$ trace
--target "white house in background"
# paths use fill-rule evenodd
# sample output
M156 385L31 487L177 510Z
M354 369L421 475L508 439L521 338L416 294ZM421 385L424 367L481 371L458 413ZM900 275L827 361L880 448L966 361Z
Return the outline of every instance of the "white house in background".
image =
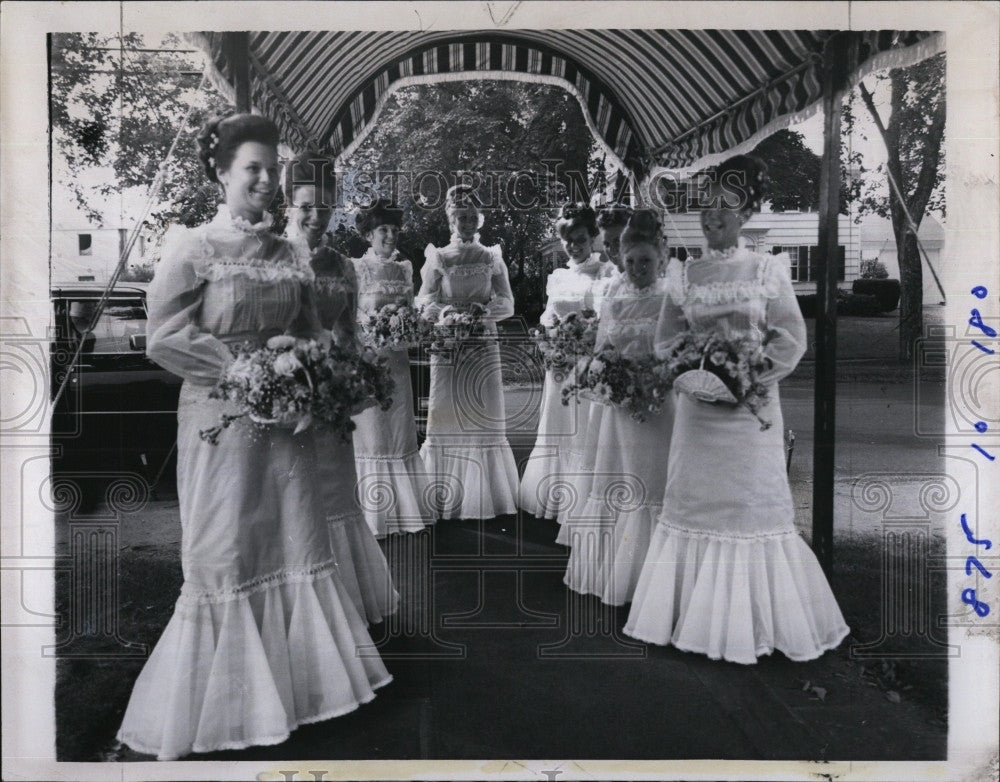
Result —
M816 293L816 246L818 242L819 218L817 212L771 212L766 203L763 210L751 218L741 232L741 245L765 253L788 253L790 260L790 271L796 293L803 294ZM678 213L669 212L662 215L664 223L663 227L670 255L682 258L701 256L704 241L697 210ZM853 280L860 276L861 247L860 228L846 215L839 215L838 234L840 249L838 264L839 287L849 291ZM564 263L566 257L557 239L543 247L542 254L548 260Z
M53 186L51 220L51 279L56 283L79 282L105 283L113 273L133 228L132 215L138 215L143 200L118 196L109 200L100 224L91 223L83 213L76 208L74 199L69 191L54 182ZM154 248L149 236L142 233L129 254L129 265L145 263Z
M863 261L875 260L880 262L885 266L890 278L899 279L899 268L895 238L890 220L873 215L868 215L860 222L861 236L861 257ZM937 219L928 214L921 221L918 231L918 237L931 264L940 278L942 272L941 260L943 253L945 232L943 227ZM940 303L942 298L940 291L925 263L923 270L923 301L925 305Z

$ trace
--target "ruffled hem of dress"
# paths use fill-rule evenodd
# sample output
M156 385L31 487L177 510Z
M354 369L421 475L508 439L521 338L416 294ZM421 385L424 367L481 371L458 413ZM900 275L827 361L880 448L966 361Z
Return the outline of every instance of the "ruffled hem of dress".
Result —
M432 501L431 486L418 450L399 456L364 456L355 452L356 461L358 493L365 521L376 538L383 538L395 534L420 532L437 521L431 507Z
M328 569L309 580L288 581L220 603L179 604L135 684L117 739L131 748L170 761L190 754L282 742L297 726L345 714L374 699L376 690L392 680L336 572Z
M520 509L540 519L556 519L561 506L565 504L566 499L565 494L569 489L568 483L562 478L560 468L560 456L555 446L546 446L533 450L527 461L524 473L519 483L517 504Z
M369 624L379 624L389 615L394 614L398 607L399 596L392 582L385 556L361 513L352 513L334 518L328 518L331 544L340 577L356 608Z
M632 601L650 542L651 529L655 524L660 508L655 506L644 506L637 509L620 513L614 525L604 522L563 524L559 537L568 538L571 551L563 583L574 592L596 595L607 605L622 605Z
M811 550L796 532L730 539L687 532L660 522L654 530L624 632L640 641L703 654L709 657L748 665L776 650L795 662L814 659L843 642L849 631L824 574Z
M420 452L425 468L431 479L431 507L439 519L488 519L517 512L518 475L513 453L505 437L478 445L462 444L437 444L429 440L425 441Z

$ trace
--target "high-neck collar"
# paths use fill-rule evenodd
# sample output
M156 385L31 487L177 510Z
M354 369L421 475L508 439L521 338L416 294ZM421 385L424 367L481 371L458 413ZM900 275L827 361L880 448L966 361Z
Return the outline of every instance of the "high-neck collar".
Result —
M367 261L376 261L382 263L389 263L398 262L400 259L400 254L398 249L394 249L390 256L384 257L377 255L370 246L363 255L361 259Z
M470 245L479 243L480 237L480 233L476 232L471 239L464 239L457 233L451 233L451 244L464 245Z
M213 222L224 227L231 228L243 233L258 235L268 231L273 224L274 218L270 213L264 212L260 221L255 224L240 216L234 215L226 204L220 204Z
M719 261L726 260L731 260L742 249L738 246L732 246L721 250L709 248L706 248L702 257L707 260Z
M600 253L594 252L587 259L581 262L576 262L571 257L568 261L568 268L574 271L584 273L592 273L598 269L602 263Z

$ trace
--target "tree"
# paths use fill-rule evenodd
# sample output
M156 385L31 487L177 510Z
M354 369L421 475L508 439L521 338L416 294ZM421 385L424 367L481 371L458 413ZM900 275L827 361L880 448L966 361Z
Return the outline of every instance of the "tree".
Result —
M785 129L776 132L759 143L752 153L765 161L768 167L768 179L767 200L774 211L818 211L821 158L804 144L804 136L798 131ZM845 184L841 193L840 213L847 214L849 194Z
M929 211L944 211L944 136L946 99L945 92L945 59L943 53L906 68L897 68L875 77L876 85L874 91L860 85L845 113L847 132L855 128L853 104L858 98L871 116L885 143L888 160L869 172L859 154L851 158L862 174L875 174L860 178L854 190L860 214L872 213L891 218L901 277L899 359L905 363L913 361L916 341L923 336L923 291L922 262L916 235L923 217ZM889 115L884 120L874 94L880 92L879 82L888 89ZM896 182L899 193L886 180L889 176Z
M558 206L567 199L586 199L602 181L603 165L576 99L557 87L500 81L472 81L405 88L393 94L380 114L374 130L345 162L345 200L365 203L376 191L396 197L405 211L405 222L399 248L420 267L425 245L447 243L448 228L443 206L444 190L462 176L478 185L478 193L485 200L483 238L485 244L500 243L509 267L519 314L532 318L541 313L547 269L542 268L539 249L554 237L553 222ZM342 244L352 240L348 227L354 218L349 208L335 212L334 222L344 226L337 233Z
M195 225L211 217L219 200L219 188L204 177L194 140L198 130L210 116L229 113L232 109L216 91L202 81L201 74L189 52L173 34L149 43L139 34L56 33L51 38L50 107L54 141L63 163L61 182L68 187L81 211L96 225L102 224L108 198L136 187L149 187L191 105L195 106L183 128L174 154L167 161L161 197L147 218L147 227L158 233L171 224ZM108 171L95 185L88 171Z

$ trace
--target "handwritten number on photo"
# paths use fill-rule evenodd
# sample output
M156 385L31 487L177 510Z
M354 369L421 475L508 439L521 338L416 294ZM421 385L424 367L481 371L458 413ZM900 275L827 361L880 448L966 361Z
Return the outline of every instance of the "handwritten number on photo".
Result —
M978 559L973 556L968 556L965 567L967 575L972 575L972 567L976 568L984 577L988 579L992 577L992 573L986 569Z
M967 517L966 514L961 514L961 524L968 541L975 545L982 545L987 550L991 549L992 543L989 539L976 539L968 525Z

